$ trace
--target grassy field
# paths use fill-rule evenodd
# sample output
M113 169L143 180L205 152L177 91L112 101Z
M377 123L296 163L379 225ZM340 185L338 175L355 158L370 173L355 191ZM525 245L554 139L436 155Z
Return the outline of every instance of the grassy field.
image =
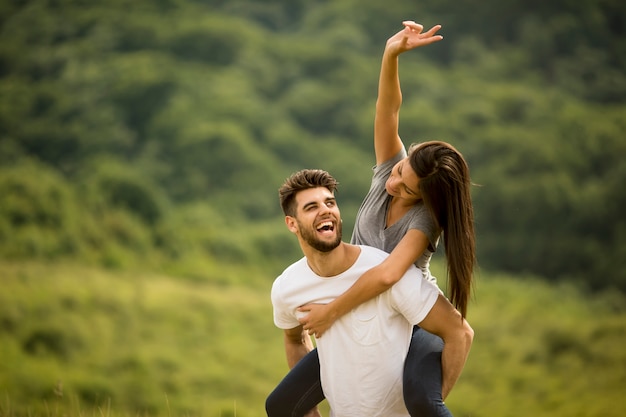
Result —
M149 273L114 272L74 265L18 264L0 263L0 416L172 416L251 417L264 415L264 398L286 372L281 332L272 325L269 291L273 276L250 278L251 285L202 282ZM612 293L590 297L575 288L564 286L554 287L531 278L517 279L483 273L479 280L469 318L477 334L465 372L447 402L456 417L555 416L606 417L626 415L626 348L626 301L623 295Z

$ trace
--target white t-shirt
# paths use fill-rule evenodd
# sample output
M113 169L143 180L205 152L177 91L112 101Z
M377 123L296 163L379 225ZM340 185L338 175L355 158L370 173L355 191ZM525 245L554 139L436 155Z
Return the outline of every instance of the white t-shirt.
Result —
M399 282L386 292L356 308L336 321L333 325L317 342L320 364L320 373L323 390L334 417L362 416L403 417L409 416L403 401L402 390L403 366L410 342L413 326L424 319L434 304L440 292L435 284L424 279L418 267L411 267ZM332 277L320 277L311 270L305 257L291 265L274 281L271 294L274 311L274 321L277 327L284 329L299 327L298 317L303 314L296 311L298 307L310 303L328 303L347 290L363 273L382 262L389 255L383 251L369 246L360 246L361 252L355 264L342 274Z

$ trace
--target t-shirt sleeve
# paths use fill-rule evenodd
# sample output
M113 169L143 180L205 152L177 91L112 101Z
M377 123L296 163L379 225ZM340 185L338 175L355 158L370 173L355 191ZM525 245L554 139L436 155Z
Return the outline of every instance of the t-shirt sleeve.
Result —
M430 244L428 248L429 252L435 252L438 243L439 235L439 230L435 222L430 213L424 204L421 204L413 209L417 212L412 217L407 229L417 229L424 233L427 237Z
M285 329L291 329L300 325L294 313L284 302L281 296L281 292L282 276L280 276L273 284L271 292L271 298L273 309L273 315L274 323L278 328Z
M374 174L373 178L373 182L382 179L386 180L389 176L389 175L395 164L407 156L406 150L403 147L398 153L388 160L383 162L379 165L373 167Z
M390 293L394 307L399 312L413 325L420 323L428 314L436 302L438 297L441 293L437 285L430 281L423 279L421 272L417 267L411 267L405 274L402 279L391 288Z

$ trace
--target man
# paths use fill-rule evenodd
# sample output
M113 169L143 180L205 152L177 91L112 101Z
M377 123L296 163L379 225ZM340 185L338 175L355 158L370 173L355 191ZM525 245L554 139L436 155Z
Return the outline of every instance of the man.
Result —
M334 416L378 416L393 417L408 416L402 394L402 380L403 366L410 341L413 325L418 324L424 329L441 337L444 342L444 365L458 378L468 355L473 336L473 330L440 292L436 285L422 278L421 273L417 268L411 268L399 282L383 294L361 305L336 321L323 337L317 340L322 386ZM310 303L328 303L349 288L363 273L384 260L388 254L372 247L353 245L342 242L341 218L334 195L337 183L331 175L321 170L302 170L289 177L279 191L286 225L297 237L305 257L288 267L275 281L271 291L275 324L284 330L285 347L288 364L292 369L312 348L311 339L298 320L301 314L297 307Z

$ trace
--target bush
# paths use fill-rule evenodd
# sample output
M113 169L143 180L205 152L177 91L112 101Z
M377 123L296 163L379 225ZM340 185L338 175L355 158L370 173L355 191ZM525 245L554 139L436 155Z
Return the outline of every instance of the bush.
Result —
M2 200L0 207L0 253L10 258L41 257L48 258L74 254L79 251L80 241L78 226L78 205L72 188L56 171L40 164L30 161L22 164L0 169L0 193Z

